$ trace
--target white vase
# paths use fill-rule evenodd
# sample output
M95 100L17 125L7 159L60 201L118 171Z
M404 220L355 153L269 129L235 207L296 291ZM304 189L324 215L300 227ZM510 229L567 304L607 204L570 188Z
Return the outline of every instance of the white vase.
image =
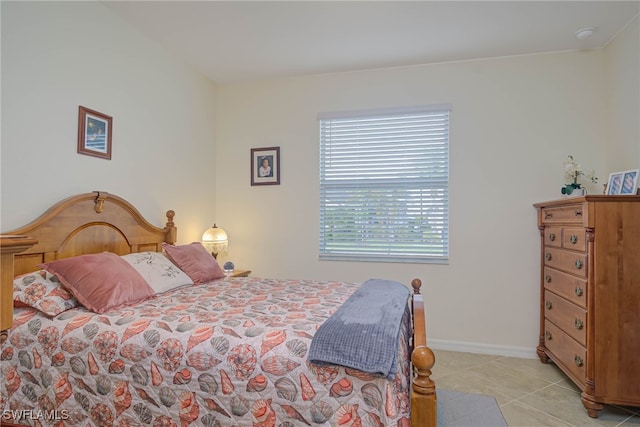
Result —
M587 195L587 193L586 188L577 188L570 192L572 193L566 196L568 197L579 197Z

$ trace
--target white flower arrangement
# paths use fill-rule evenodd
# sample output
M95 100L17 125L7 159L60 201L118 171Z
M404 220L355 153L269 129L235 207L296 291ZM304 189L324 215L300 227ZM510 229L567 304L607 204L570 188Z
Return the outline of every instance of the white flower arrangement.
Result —
M579 178L581 176L591 181L591 183L597 183L598 179L595 175L595 170L587 171L584 170L583 167L574 160L573 156L569 155L567 159L564 163L565 173L566 176L571 179L571 183L564 186L561 190L562 194L571 194L575 188L576 189L581 188L581 184L577 182Z

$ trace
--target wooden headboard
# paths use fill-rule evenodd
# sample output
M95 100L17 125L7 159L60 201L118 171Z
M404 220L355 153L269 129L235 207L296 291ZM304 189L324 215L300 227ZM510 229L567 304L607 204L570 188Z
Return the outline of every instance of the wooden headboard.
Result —
M25 251L15 255L14 268L14 276L38 270L38 264L83 254L107 251L122 255L130 253L148 251L161 252L163 242L175 244L177 231L173 221L174 211L170 210L166 212L167 222L163 229L148 223L131 203L115 195L99 191L69 197L54 205L33 222L15 230L1 233L5 235L25 235L38 240L37 244Z
M11 326L13 311L12 301L13 285L13 277L38 270L41 263L80 255L107 251L122 255L130 253L150 251L161 252L163 242L172 244L176 243L177 229L173 221L175 213L171 210L166 212L167 222L163 229L149 223L131 203L115 195L100 191L95 191L70 197L55 204L33 222L14 230L1 232L0 251L2 255L2 270L0 286L0 343L5 336L4 330Z

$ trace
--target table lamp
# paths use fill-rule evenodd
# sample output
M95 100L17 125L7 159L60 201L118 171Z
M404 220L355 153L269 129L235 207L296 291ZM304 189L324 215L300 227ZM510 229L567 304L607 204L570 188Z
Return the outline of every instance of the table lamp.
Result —
M226 232L222 229L217 227L215 223L203 233L201 241L203 245L209 251L210 251L213 257L217 258L218 253L219 253L226 249L228 244L228 237Z

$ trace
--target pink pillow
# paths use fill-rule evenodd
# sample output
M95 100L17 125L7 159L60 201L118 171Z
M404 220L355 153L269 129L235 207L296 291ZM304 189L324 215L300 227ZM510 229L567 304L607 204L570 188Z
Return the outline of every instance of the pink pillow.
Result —
M155 295L153 290L139 273L128 263L118 255L108 252L104 253L83 255L42 264L39 266L50 273L56 275L61 282L83 306L97 313L102 313L128 305L132 305L148 299Z
M179 268L187 274L195 284L201 284L225 277L224 273L214 257L210 254L202 244L197 241L187 245L176 246L163 243L163 248L166 253L168 258Z

